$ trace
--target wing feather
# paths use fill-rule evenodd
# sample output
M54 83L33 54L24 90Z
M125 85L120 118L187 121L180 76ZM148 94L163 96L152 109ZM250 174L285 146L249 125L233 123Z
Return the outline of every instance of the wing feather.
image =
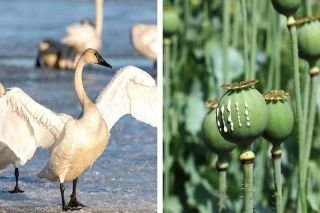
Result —
M50 147L60 135L63 130L65 124L69 118L67 115L58 115L50 110L39 104L19 88L12 88L11 90L7 91L5 95L0 98L0 141L8 146L21 161L21 164L23 164L32 157L37 147L50 148Z
M157 87L154 79L146 72L134 66L126 66L118 71L111 81L101 92L96 100L96 104L108 126L110 130L116 122L125 114L131 114L135 118L152 126L156 127L159 120L159 112L160 112L157 93Z

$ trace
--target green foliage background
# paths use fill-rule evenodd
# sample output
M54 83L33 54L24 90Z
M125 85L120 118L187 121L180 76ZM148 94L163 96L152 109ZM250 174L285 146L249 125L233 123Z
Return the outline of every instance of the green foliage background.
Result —
M202 122L207 110L204 106L204 102L215 97L221 97L224 91L220 88L221 84L244 79L244 66L242 34L243 25L239 0L230 0L229 9L230 24L227 54L229 62L229 73L227 77L223 71L223 13L223 0L164 0L164 11L169 7L177 13L179 17L177 32L168 34L164 31L164 212L217 212L218 190L218 175L215 168L216 155L209 151L203 142L201 131ZM258 29L256 54L252 56L255 63L256 78L260 81L256 87L262 92L271 89L283 89L289 91L292 104L294 103L292 62L289 41L289 34L286 24L286 18L277 14L274 10L269 0L258 1L257 8L257 23ZM259 139L254 143L253 148L256 158L254 163L255 205L255 212L274 212L275 205L270 146L265 140ZM283 145L282 171L284 178L284 192L285 212L296 212L298 185L298 144L296 135L297 127ZM309 162L308 187L308 200L309 212L320 212L320 134L319 125L320 99L318 96L318 110L311 157ZM241 212L242 206L242 175L241 166L238 160L239 150L234 150L230 155L230 165L227 178L228 212ZM295 17L300 18L309 15L320 16L320 2L316 0L304 0ZM307 66L305 62L300 60L300 73L307 72ZM252 14L251 0L247 0L249 22ZM302 88L305 79L301 78ZM249 23L248 33L251 31ZM249 35L249 42L253 39Z

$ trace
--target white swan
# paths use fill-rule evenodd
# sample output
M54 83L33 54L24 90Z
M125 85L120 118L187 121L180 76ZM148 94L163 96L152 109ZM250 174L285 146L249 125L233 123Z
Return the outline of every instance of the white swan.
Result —
M12 88L6 92L2 84L0 82L0 169L5 169L8 165L13 164L15 168L15 172L16 184L13 190L8 192L15 193L19 193L24 192L18 187L19 170L18 168L23 165L32 158L37 148L37 147L48 148L51 146L62 129L55 129L55 128L63 125L71 117L64 114L56 114L37 103L19 88ZM51 118L52 128L41 128L39 127L47 122L41 118L41 114L46 114L46 116Z
M143 56L150 59L150 60L155 61L157 60L158 41L157 38L157 26L153 24L137 24L132 27L131 34L132 43L136 50Z
M26 102L20 103L20 98L15 99L9 104L5 104L6 111L0 109L1 115L4 119L0 119L0 122L6 123L4 115L17 111L21 112L21 117L31 121L36 126L31 126L31 138L36 133L46 131L50 131L55 143L50 143L51 157L46 167L37 175L42 178L46 178L52 181L59 181L62 200L62 208L66 210L72 207L83 206L77 201L76 194L77 177L85 170L91 166L94 162L102 153L108 141L109 135L109 131L117 120L125 114L131 113L132 116L153 126L157 126L159 108L157 99L156 86L155 82L151 76L145 72L135 67L131 66L126 67L118 71L116 75L98 97L95 104L87 97L82 84L82 70L85 64L98 64L109 66L101 57L98 52L92 49L88 49L82 56L79 61L75 73L75 87L77 95L83 110L81 116L77 119L69 119L65 122L59 117L50 111L44 108L40 110L41 105L33 106ZM73 190L69 204L65 205L64 194L64 187L63 182L73 180ZM23 109L17 110L16 105ZM20 146L21 142L14 146ZM43 137L38 139L41 142Z
M95 49L99 51L101 48L102 44L101 40L103 24L103 0L96 0L96 19L95 26L90 23L91 22L85 21L84 21L80 23L75 23L67 27L67 35L61 39L61 42L72 48L77 52L78 56L80 56L86 49L91 48Z

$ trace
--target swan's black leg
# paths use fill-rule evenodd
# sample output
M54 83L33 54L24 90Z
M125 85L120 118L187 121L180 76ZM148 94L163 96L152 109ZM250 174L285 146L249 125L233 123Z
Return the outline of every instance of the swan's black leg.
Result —
M18 182L19 176L19 172L18 168L15 168L15 174L16 184L14 189L8 192L13 193L23 193L24 191L19 189Z
M41 54L39 49L37 54L35 66L37 68L41 68L41 61L40 63L41 59Z
M78 178L77 178L73 180L73 186L72 195L71 193L70 198L71 198L68 204L68 207L74 208L77 207L86 207L86 206L79 202L76 197L76 189Z
M65 211L69 210L69 208L70 207L66 206L65 202L64 195L65 188L63 183L60 183L60 190L62 202L62 210Z

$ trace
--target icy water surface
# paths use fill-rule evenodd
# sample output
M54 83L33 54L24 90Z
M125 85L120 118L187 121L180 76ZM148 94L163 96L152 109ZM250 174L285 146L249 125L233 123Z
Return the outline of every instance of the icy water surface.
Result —
M0 0L0 64L12 64L13 57L21 59L15 62L20 64L23 63L28 66L33 65L33 61L36 54L36 46L39 41L45 38L52 38L58 40L63 37L67 26L83 19L88 18L95 22L95 9L94 0L4 0ZM103 47L101 51L103 55L109 59L111 63L115 67L134 62L142 66L151 66L152 62L142 58L138 54L132 47L129 33L133 25L139 23L156 23L156 0L104 0L104 17L102 41Z
M64 35L66 26L83 18L88 17L94 20L94 5L92 0L16 0L12 1L0 0L0 81L7 87L19 86L41 104L57 112L65 112L77 118L81 110L73 88L73 72L67 72L33 69L36 52L35 48L38 41L47 37L59 38ZM157 151L156 140L156 129L138 121L129 116L125 116L112 128L110 142L103 154L94 164L92 168L87 171L79 178L78 195L81 202L87 205L81 212L156 212L157 179L156 158ZM99 92L111 79L116 69L129 64L138 66L150 72L154 72L151 62L139 56L132 47L130 41L129 30L134 23L156 23L156 0L105 0L104 10L105 8L102 55L116 68L111 71L95 65L87 67L84 73L84 85L91 99L95 99ZM20 169L20 184L25 193L19 194L10 194L2 191L11 190L14 184L14 170L12 166L0 171L0 212L61 212L61 203L59 185L37 177L37 173L46 165L48 158L47 151L39 149L32 160ZM72 184L67 182L65 195L68 202Z

